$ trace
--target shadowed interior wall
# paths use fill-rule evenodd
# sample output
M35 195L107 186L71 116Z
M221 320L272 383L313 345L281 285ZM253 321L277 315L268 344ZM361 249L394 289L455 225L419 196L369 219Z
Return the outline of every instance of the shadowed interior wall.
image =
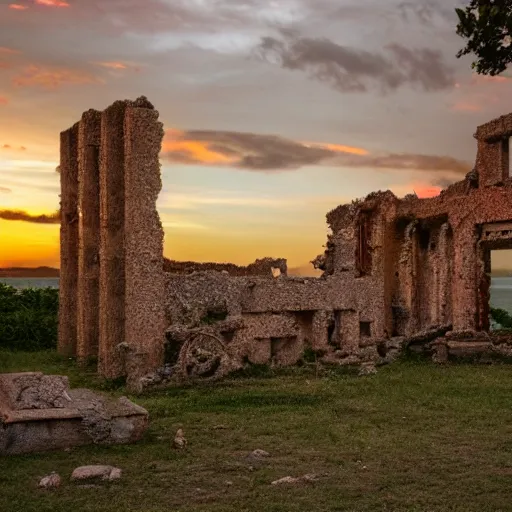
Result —
M115 378L124 374L120 351L116 348L124 339L125 303L124 206L124 116L126 109L126 101L117 101L102 112L101 125L100 198L100 309L103 313L100 317L100 324L99 372L107 378Z
M99 244L100 236L99 213L99 154L101 119L101 112L93 110L89 110L83 114L79 127L78 150L78 202L79 248L78 271L78 302L80 306L77 311L77 358L81 361L98 354L99 327Z
M60 177L61 191L60 260L59 307L58 352L68 357L76 354L77 326L77 293L78 271L78 220L77 216L78 176L78 163L77 159L78 143L78 123L60 134Z

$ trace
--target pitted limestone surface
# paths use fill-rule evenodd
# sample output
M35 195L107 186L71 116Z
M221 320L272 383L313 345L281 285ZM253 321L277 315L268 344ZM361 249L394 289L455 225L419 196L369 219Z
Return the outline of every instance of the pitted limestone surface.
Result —
M69 389L67 377L44 375L40 373L21 373L19 374L0 374L0 454L18 454L60 449L91 443L100 444L128 443L140 440L148 424L148 414L146 410L123 397L116 400L85 389Z
M263 258L245 267L230 264L179 262L163 258L163 231L155 205L161 186L159 155L164 130L155 109L145 97L136 100L116 102L101 113L87 111L77 125L61 134L61 177L62 195L61 258L62 262L59 348L62 353L99 355L99 372L108 378L128 374L128 383L136 390L173 372L193 378L218 376L247 364L293 365L308 356L338 364L390 362L408 342L424 332L489 330L490 250L512 247L512 180L509 176L509 138L512 134L512 113L478 127L475 166L460 165L461 179L433 198L421 199L412 193L400 200L390 191L379 191L327 212L328 234L324 252L311 262L324 273L320 278L287 278L286 259ZM95 247L99 255L99 311L96 319L89 306L95 293ZM99 215L94 214L97 198L88 197L97 163L99 167ZM84 152L83 141L97 142L99 133L98 163ZM92 278L86 286L77 284L76 273ZM85 215L76 229L77 203ZM93 223L99 222L99 243L94 239ZM164 344L173 361L164 365ZM99 347L93 343L96 321L99 334Z

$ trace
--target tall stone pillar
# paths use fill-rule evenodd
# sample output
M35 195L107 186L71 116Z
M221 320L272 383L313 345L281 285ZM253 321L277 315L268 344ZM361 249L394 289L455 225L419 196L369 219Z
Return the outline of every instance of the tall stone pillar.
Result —
M78 301L77 324L77 356L79 360L85 360L98 354L99 325L99 243L100 239L99 186L99 153L101 122L101 113L93 109L83 113L79 128L78 141L78 222L79 243L78 266Z
M439 306L438 312L438 322L442 325L448 325L452 323L452 265L453 255L452 232L449 223L444 223L441 227L439 237L439 255L440 259L439 264L440 271L439 276L440 285L438 302Z
M78 122L73 127L60 133L60 172L61 196L60 253L59 313L58 344L58 350L61 355L72 356L76 355L77 332L77 292L78 270L78 222L77 211L78 177L77 149L78 143Z
M159 154L164 133L162 124L158 120L158 113L148 102L149 108L127 107L124 126L125 146L125 237L124 241L125 271L125 339L131 351L139 355L139 367L136 372L139 375L157 368L162 365L165 333L165 280L163 268L163 230L156 207L156 201L162 186L160 174ZM129 378L137 377L129 374Z
M475 330L477 326L477 307L478 303L477 292L478 288L477 277L477 237L472 219L466 219L464 224L457 226L454 230L454 255L452 281L453 330L458 331Z
M124 167L125 163L124 144L124 117L128 101L117 101L101 113L100 177L100 275L99 304L100 308L99 331L100 344L99 349L98 370L101 375L107 378L116 378L124 374L122 354L117 345L125 341L125 250L124 246L125 204ZM146 138L140 135L142 140Z

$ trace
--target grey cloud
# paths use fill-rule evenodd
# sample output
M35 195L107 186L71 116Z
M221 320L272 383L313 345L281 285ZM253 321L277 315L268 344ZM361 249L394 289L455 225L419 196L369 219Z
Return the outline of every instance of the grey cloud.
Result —
M309 145L274 135L212 130L190 130L173 136L174 140L201 143L210 151L229 158L231 167L263 172L292 170L311 165L324 165L354 168L369 168L387 170L401 170L433 172L441 174L437 179L446 179L445 174L457 175L461 176L469 171L471 167L469 163L447 156L399 153L375 154L355 154L351 152L336 151L326 146L322 147ZM200 159L200 155L186 149L186 145L180 144L174 151L171 144L162 156L170 161L184 164L209 165L208 161Z
M0 219L12 221L21 221L40 224L60 224L60 212L56 212L51 214L33 215L29 214L25 211L21 210L3 209L5 210L0 210Z
M413 49L397 44L390 44L384 47L387 51L387 55L343 46L325 38L300 37L291 33L283 33L283 37L279 39L272 37L263 37L256 51L257 55L270 62L277 62L283 69L306 71L314 78L327 83L340 92L367 92L373 84L383 93L393 91L405 85L417 86L427 92L439 91L452 87L454 83L453 71L444 63L440 52L428 49Z
M456 20L455 8L459 2L453 2L453 0L443 0L442 2L435 0L404 0L398 4L398 12L404 21L409 22L415 19L426 25L434 25L437 20L447 21L452 22Z

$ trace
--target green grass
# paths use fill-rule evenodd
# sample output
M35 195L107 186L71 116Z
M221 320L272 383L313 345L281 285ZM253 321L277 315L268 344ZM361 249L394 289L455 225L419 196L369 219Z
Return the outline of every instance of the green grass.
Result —
M265 378L238 377L213 384L173 388L133 399L150 410L151 424L143 442L128 446L75 448L71 451L0 459L0 511L5 512L68 512L72 510L83 512L254 511L500 511L511 510L510 489L512 482L512 379L508 365L438 367L428 363L403 362L381 368L377 375L361 378L344 371L323 371L317 376L306 368L289 370L283 375L269 375ZM1 371L38 370L69 375L73 385L101 386L90 369L80 370L69 360L63 360L51 352L28 354L0 353ZM68 480L72 470L79 465L98 463L113 464L123 469L123 478L117 483L101 483L95 488L81 488ZM297 476L307 473L321 474L318 483L293 486L270 486L271 481L288 475ZM54 470L63 476L63 485L55 491L37 490L38 478ZM256 447L269 451L272 457L265 463L251 467L245 456ZM177 428L182 427L190 445L184 452L170 447Z

